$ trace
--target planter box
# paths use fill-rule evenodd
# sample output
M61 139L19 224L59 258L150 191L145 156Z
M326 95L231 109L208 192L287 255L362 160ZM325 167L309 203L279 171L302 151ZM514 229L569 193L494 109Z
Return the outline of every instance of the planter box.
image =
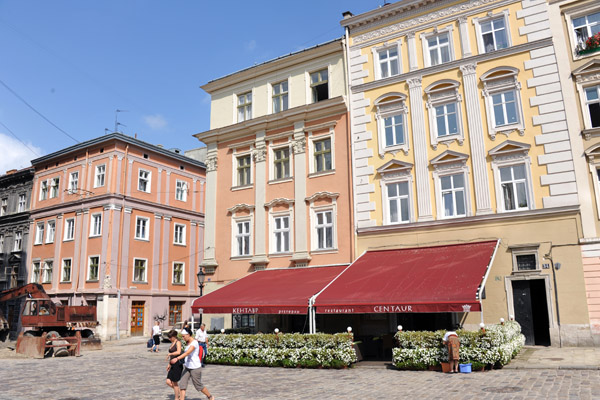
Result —
M451 372L450 365L448 362L441 362L442 372L445 373L449 373Z

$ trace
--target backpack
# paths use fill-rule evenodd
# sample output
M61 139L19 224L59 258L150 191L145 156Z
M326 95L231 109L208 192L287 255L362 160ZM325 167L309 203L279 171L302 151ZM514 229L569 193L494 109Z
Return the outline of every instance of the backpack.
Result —
M154 342L153 338L150 338L147 343L147 348L152 348L154 346Z

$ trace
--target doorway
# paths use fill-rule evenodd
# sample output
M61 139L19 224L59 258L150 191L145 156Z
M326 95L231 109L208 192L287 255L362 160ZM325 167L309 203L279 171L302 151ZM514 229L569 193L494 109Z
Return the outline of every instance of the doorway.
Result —
M522 334L526 337L525 345L535 345L550 346L550 338L548 312L548 306L546 293L545 280L541 279L532 279L530 280L516 280L512 281L514 311L515 320L521 325Z
M131 318L131 336L143 336L144 320L144 301L132 301Z

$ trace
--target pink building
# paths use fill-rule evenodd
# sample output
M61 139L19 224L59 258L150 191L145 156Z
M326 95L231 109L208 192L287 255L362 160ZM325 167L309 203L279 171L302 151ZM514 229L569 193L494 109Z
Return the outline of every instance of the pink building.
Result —
M195 136L207 145L207 209L204 267L207 277L205 295L256 270L312 266L348 265L353 259L353 214L351 200L351 164L343 41L339 39L261 64L207 83L202 88L211 95L211 129ZM222 314L203 317L211 328L230 327L248 327L256 330L265 329L257 316L249 314ZM260 316L267 324L271 316ZM295 324L286 320L276 324Z
M119 133L113 133L62 150L32 161L35 172L32 195L28 259L29 281L41 283L53 300L72 305L96 305L99 324L97 334L104 339L122 335L148 335L155 319L160 319L164 328L189 317L189 304L199 293L196 275L202 258L204 215L205 166L201 162Z

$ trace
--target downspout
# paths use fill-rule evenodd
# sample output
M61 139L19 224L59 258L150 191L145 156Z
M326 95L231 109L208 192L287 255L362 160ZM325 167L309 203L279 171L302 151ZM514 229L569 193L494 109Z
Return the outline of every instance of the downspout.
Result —
M121 181L121 191L122 205L120 219L119 242L121 244L123 243L123 229L125 209L125 199L124 190L126 182L127 170L129 164L127 160L129 146L127 143L125 150L125 155L123 159L125 166ZM123 267L120 262L122 258L122 245L119 245L119 250L117 256L116 265L117 277L116 281L117 289L117 296L118 300L117 309L117 328L116 326L117 334L117 341L120 337L120 327L121 319L120 321L121 298L120 284L121 282L121 270Z
M497 242L492 255L489 262L488 267L484 276L479 290L478 297L481 309L481 323L484 323L483 312L483 307L482 296L484 288L492 266L498 249L500 244L501 239L497 239Z

